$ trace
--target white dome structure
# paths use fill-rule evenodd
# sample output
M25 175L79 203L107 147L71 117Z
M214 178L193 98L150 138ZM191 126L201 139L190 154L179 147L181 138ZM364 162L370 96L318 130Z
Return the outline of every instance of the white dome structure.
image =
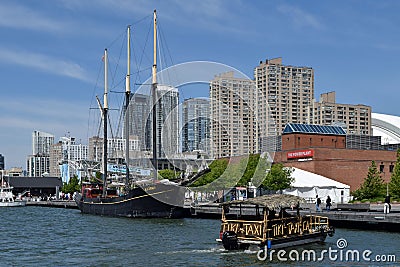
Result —
M400 117L398 116L384 114L376 113L371 113L372 124L372 128L373 136L381 136L382 145L387 144L400 144Z

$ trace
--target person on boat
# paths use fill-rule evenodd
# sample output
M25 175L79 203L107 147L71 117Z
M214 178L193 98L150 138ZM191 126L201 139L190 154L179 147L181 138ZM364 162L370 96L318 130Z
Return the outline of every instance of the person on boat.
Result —
M390 197L388 194L385 198L384 205L384 214L388 214L390 211L391 206L390 203Z
M319 195L316 195L316 211L319 212L321 211L320 207L321 203L321 199L317 196Z
M326 201L326 210L329 211L330 211L331 205L331 199L329 195L328 194Z

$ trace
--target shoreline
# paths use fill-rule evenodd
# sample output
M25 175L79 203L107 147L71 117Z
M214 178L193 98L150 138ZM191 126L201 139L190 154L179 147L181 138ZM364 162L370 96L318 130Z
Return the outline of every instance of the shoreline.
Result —
M352 204L341 204L342 210L337 209L336 205L331 211L322 210L321 212L317 212L306 204L299 212L303 215L318 215L328 217L332 226L340 228L360 229L371 230L385 230L393 232L400 232L400 203L392 204L392 211L388 214L383 214L383 204L370 204L369 210L357 210L357 207ZM219 207L219 203L206 203L193 206L184 206L187 210L187 214L186 218L213 219L221 219L221 207ZM36 206L54 208L79 209L74 201L70 200L54 200L50 201L27 201L26 206ZM237 209L232 209L231 213L239 218L240 211ZM244 215L249 215L249 211L244 206L240 212ZM348 209L350 210L342 209L347 205L354 210ZM290 213L292 213L296 211L286 210Z

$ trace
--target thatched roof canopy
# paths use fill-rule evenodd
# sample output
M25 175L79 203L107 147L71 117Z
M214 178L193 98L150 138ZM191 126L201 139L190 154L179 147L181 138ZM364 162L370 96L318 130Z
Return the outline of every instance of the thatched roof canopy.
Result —
M304 203L305 201L303 198L296 196L284 194L275 194L271 195L265 195L254 198L250 198L245 200L236 200L228 202L222 203L221 206L237 206L241 204L253 205L261 207L265 207L271 210L274 210L282 208L294 207L300 203Z

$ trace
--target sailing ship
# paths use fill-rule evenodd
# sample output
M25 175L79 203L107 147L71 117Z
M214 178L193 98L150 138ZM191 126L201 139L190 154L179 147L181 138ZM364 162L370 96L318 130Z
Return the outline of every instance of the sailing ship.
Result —
M153 153L153 167L154 177L152 181L131 184L130 180L129 155L129 121L127 112L131 95L130 86L130 27L127 28L128 40L127 68L125 98L125 136L126 140L125 155L126 173L125 186L125 190L119 193L112 189L108 188L107 181L107 133L108 101L107 96L108 92L107 77L107 49L105 49L103 58L104 62L104 98L102 106L98 98L98 103L101 108L103 121L103 157L102 184L93 184L83 185L81 193L76 193L75 198L78 207L82 213L106 216L112 216L138 218L176 218L183 217L184 213L184 198L186 189L178 185L169 182L165 183L158 181L157 176L157 158L156 129L156 106L157 78L156 80L157 66L156 52L157 46L157 19L156 12L154 9L153 20L154 38L153 49L152 84L151 89L153 105L152 115Z

